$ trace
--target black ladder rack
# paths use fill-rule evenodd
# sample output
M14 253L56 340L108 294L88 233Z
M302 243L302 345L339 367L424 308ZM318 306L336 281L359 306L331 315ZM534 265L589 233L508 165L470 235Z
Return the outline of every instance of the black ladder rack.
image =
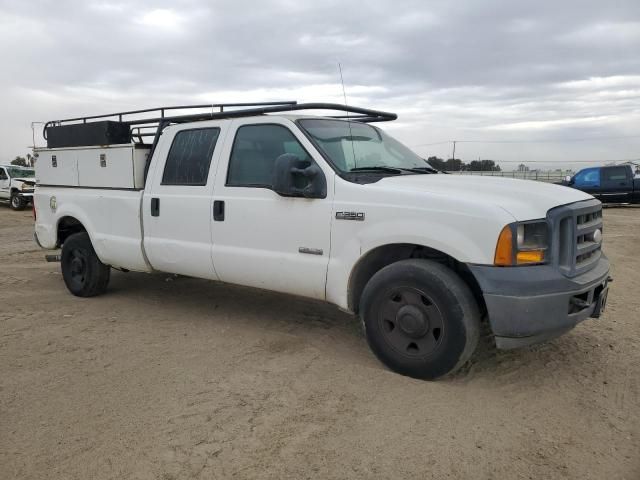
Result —
M154 136L154 145L159 135L165 127L173 123L196 122L217 119L233 118L307 110L322 110L342 112L347 114L332 115L328 117L363 122L374 122L391 121L397 118L397 114L381 111L331 103L298 103L294 101L276 102L236 103L170 106L128 111L106 114L56 120L45 123L43 130L43 136L47 140L47 129L66 125L85 124L97 121L113 120L127 125L131 128L132 137L137 138L139 143L143 142L143 137ZM183 110L205 110L210 111L178 115L167 115L168 111ZM133 116L143 117L126 119ZM224 110L228 108L233 110Z

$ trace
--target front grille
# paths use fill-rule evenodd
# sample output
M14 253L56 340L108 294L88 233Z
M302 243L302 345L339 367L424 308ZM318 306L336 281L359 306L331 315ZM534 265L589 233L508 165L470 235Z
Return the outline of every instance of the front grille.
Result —
M576 251L576 264L578 267L595 262L600 257L601 246L600 242L594 240L594 235L597 230L602 231L602 211L600 206L598 210L576 216L576 242L577 246Z
M574 276L586 272L595 266L601 255L601 243L598 239L596 231L602 232L602 207L600 202L595 199L563 206L550 210L548 215L548 219L552 227L553 237L552 251L554 255L553 262L566 276Z

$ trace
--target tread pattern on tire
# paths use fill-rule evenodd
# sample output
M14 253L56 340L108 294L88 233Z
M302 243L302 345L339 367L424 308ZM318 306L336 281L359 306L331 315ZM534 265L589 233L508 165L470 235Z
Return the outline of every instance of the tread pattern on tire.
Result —
M13 193L10 197L10 207L12 210L19 211L24 210L24 209L26 205L25 201L17 195ZM16 199L16 197L19 203L19 206L15 207L14 204L14 199Z
M89 236L86 232L81 232L70 235L65 241L62 248L62 272L65 283L72 294L82 297L90 297L100 295L106 291L110 278L110 273L111 267L102 263L95 252ZM81 248L87 250L89 255L88 262L89 266L88 273L88 280L81 289L73 289L68 280L67 276L69 273L65 271L65 256L74 248Z
M472 356L477 347L480 336L480 312L476 301L469 287L453 270L442 264L431 260L421 259L409 259L396 262L383 268L374 275L366 285L361 298L360 310L368 341L372 349L381 361L394 370L407 375L418 378L431 379L452 374L463 366ZM447 291L455 302L456 307L460 309L460 317L465 335L464 346L455 364L444 372L432 373L439 368L432 369L425 366L423 372L411 371L408 367L404 370L391 362L373 345L366 328L367 320L364 315L370 314L368 303L374 302L374 297L385 282L391 278L402 279L400 278L414 279L419 275L428 275L432 285L438 283L438 288L443 291Z

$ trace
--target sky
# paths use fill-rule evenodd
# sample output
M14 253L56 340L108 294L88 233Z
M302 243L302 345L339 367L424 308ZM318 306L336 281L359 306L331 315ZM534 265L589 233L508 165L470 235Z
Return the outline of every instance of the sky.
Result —
M345 92L349 104L397 112L399 120L380 126L423 156L452 157L452 140L456 140L456 157L467 162L478 158L495 160L507 171L522 162L533 168L577 167L617 160L640 160L640 1L592 0L519 1L509 0L422 1L404 0L387 1L217 0L127 1L105 0L0 0L0 162L28 153L33 142L31 122L166 105L236 101L294 100L344 103ZM340 81L339 62L343 70L344 93ZM42 145L40 130L36 131L36 143Z

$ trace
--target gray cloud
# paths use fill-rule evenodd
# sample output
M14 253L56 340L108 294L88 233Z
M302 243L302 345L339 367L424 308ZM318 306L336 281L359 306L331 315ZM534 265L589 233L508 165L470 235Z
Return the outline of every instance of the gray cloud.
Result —
M640 3L636 0L612 2L572 0L560 2L517 2L501 0L455 2L433 1L302 2L298 1L80 1L60 0L56 1L0 1L0 100L5 113L0 119L0 159L24 153L31 142L30 121L166 104L231 100L285 99L342 101L336 62L342 62L349 102L398 111L401 119L387 128L411 146L450 140L528 140L532 143L462 143L457 151L468 161L479 156L506 161L563 161L640 158L640 138L636 138L640 109ZM450 144L415 147L419 153L447 156Z

